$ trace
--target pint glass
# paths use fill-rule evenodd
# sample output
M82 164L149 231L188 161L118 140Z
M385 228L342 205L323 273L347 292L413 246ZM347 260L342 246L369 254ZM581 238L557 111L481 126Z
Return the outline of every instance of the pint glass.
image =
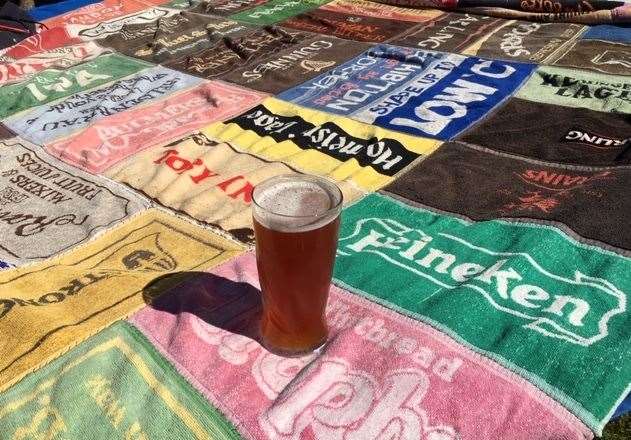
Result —
M328 332L325 316L325 311L332 275L338 237L339 220L342 203L342 193L335 183L320 177L296 174L273 177L256 186L253 192L253 219L256 242L257 265L262 294L263 312L260 330L263 344L270 351L283 356L297 356L309 353L321 347L326 341Z

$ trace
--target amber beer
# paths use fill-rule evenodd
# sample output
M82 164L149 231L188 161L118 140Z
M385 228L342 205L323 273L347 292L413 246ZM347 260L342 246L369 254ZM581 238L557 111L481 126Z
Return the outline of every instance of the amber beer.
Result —
M342 203L342 193L334 183L324 178L305 175L285 175L271 178L256 186L253 193L253 211L257 264L262 294L263 312L260 330L263 344L272 352L287 356L296 356L312 352L322 346L326 341L328 332L325 316L325 311L332 275L338 237L340 211Z

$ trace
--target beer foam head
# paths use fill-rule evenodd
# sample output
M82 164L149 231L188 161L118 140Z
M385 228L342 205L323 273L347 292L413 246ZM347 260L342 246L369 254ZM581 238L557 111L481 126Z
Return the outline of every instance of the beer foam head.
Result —
M256 187L253 194L254 204L254 216L259 223L270 229L286 232L302 232L322 227L336 218L341 207L342 195L338 187L333 183L325 179L313 176L288 175L271 178Z

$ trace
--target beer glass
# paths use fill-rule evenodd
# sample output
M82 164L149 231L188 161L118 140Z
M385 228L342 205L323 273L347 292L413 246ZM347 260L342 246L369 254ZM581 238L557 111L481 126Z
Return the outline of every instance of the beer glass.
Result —
M257 265L262 294L263 312L260 328L262 343L269 351L284 356L298 356L313 352L325 344L328 334L325 313L337 246L341 207L343 198L340 190L336 184L324 178L307 175L296 174L273 177L256 186L253 192L253 219L256 244Z

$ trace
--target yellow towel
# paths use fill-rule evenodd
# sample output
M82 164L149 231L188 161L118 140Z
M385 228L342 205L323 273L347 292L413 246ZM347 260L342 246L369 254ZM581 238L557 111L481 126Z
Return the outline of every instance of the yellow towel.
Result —
M253 188L259 183L272 176L296 173L296 170L281 162L264 160L254 155L237 151L229 143L217 143L200 134L195 134L179 141L162 146L156 146L134 155L108 171L107 176L139 190L168 207L187 214L198 220L221 228L243 242L250 243L254 240L251 209ZM356 199L364 193L347 182L341 182L340 186L346 202Z
M0 392L27 374L113 322L127 316L145 303L144 297L161 293L155 289L145 290L146 286L154 280L166 274L208 268L220 263L241 252L243 247L188 222L152 208L86 245L46 262L0 273Z
M408 135L359 122L343 117L305 108L273 98L267 98L261 105L250 112L265 108L263 117L270 121L275 117L285 120L285 124L273 133L277 140L261 129L258 133L252 130L246 130L232 121L239 118L212 124L201 130L203 134L223 142L228 142L239 149L269 160L279 160L304 172L328 176L338 181L349 181L366 191L375 191L393 180L394 176L378 171L380 167L363 166L350 153L345 161L335 158L331 152L339 147L332 147L332 143L350 142L351 137L363 140L397 142L411 155L400 163L409 166L441 145L439 141ZM328 146L325 141L309 143L305 138L301 139L303 149L295 141L304 134L305 127L326 130L326 135L336 137ZM417 160L412 159L418 155Z

